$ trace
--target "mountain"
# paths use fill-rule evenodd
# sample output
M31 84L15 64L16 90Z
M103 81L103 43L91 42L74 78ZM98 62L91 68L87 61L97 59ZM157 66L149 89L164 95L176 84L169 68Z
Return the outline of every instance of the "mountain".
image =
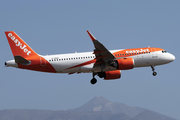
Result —
M91 100L85 104L78 108L69 110L60 110L56 111L50 110L32 110L22 109L4 110L0 110L0 120L176 120L172 118L161 114L160 114L156 112L141 108L136 107L132 107L124 104L114 102L110 102L110 101L100 96L96 97L95 97Z
M153 111L147 110L146 110L142 112L132 119L130 120L174 120L172 118L161 114Z
M73 110L78 111L108 111L115 114L118 113L124 113L130 117L132 117L132 118L139 114L140 113L146 110L141 108L128 106L124 104L113 102L111 102L103 97L99 96L97 97L95 97L91 100L82 106Z

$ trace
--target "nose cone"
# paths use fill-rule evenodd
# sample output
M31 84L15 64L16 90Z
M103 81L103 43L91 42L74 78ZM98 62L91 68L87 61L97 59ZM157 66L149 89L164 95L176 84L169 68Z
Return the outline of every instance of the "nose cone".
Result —
M169 62L171 62L175 60L175 56L171 54L169 54L168 57Z

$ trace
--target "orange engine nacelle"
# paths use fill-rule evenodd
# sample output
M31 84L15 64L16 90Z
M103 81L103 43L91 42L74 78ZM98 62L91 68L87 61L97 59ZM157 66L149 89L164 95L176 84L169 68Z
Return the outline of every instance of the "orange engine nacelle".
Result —
M115 71L111 71L99 72L98 75L100 78L104 78L104 80L118 79L121 77L121 71L119 70L113 70Z
M116 64L115 62L116 66L116 67L118 70L122 70L133 69L134 65L134 61L133 58L122 58L124 59L120 59L116 60Z

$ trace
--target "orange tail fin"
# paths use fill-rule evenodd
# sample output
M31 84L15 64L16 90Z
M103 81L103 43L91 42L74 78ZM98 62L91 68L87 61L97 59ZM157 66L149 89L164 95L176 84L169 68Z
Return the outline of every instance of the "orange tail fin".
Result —
M38 54L27 44L13 31L6 31L5 33L11 49L13 54L13 56L20 56L24 58L27 58L31 56L35 56L33 55L37 56Z

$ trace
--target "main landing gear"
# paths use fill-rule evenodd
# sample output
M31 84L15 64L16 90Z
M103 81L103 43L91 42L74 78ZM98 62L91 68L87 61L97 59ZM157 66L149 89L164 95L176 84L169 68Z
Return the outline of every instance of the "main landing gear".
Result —
M96 78L92 78L91 82L90 80L91 84L95 85L94 84L98 81L97 80Z
M157 71L156 73L155 70L154 66L151 66L153 73L152 72L153 76L156 76L157 75Z
M92 82L90 83L94 85L97 81L97 78L96 80L95 75L98 73L93 73L93 77L90 82Z

